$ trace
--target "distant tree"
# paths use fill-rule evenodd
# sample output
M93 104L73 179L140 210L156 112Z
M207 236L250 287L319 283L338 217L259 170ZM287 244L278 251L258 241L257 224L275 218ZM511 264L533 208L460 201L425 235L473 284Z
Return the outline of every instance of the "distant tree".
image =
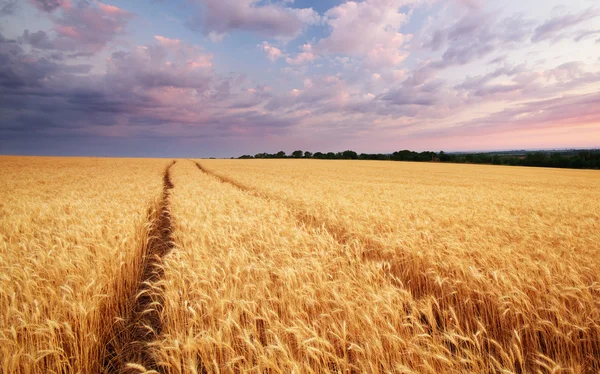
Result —
M300 150L294 151L290 157L299 158L332 159L390 160L397 161L429 162L434 161L460 163L493 164L502 165L571 168L600 168L600 150L595 149L591 150L572 150L532 152L521 151L481 153L456 153L448 154L442 151L438 153L428 151L419 153L408 150L403 150L387 154L377 153L371 154L363 153L359 155L355 152L350 150L335 153L331 152L326 153L320 152L312 153L308 151L304 152ZM243 159L260 158L284 158L288 157L283 150L275 154L258 153L253 156L249 155L243 155L237 158Z
M345 159L358 159L358 154L355 152L351 150L347 150L342 153L342 158Z
M547 166L547 161L548 163L549 159L548 155L544 152L535 152L531 153L527 153L524 159L523 160L523 165L528 166ZM580 168L579 164L575 165L571 164L571 167Z
M446 162L450 161L451 157L446 153L444 151L440 151L439 156L439 157L440 162Z
M391 159L397 161L419 161L419 153L408 150L400 150L402 151L395 152L392 154Z

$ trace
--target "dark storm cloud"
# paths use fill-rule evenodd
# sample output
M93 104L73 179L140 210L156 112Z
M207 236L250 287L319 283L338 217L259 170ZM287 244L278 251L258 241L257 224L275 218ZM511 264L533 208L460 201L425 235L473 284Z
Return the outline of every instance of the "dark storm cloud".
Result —
M8 40L0 35L0 107L2 111L0 131L4 136L11 134L67 134L73 131L88 133L100 132L116 124L124 124L135 130L136 135L164 137L225 136L229 134L274 134L284 130L293 120L252 109L270 97L266 87L242 88L247 82L242 76L221 77L212 70L211 56L198 47L187 45L176 40L157 37L155 43L127 51L118 51L110 55L106 73L91 75L89 65L67 63L68 59L53 61L43 55L29 53L22 45L44 45L48 40L43 33L26 33L18 40ZM169 127L178 131L164 133Z

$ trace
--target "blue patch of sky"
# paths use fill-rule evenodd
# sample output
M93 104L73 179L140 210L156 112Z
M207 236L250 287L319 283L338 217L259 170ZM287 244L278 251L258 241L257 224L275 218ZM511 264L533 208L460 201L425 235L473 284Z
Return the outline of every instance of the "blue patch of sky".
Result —
M328 10L336 6L345 2L346 1L340 0L295 0L293 3L289 4L290 7L295 8L311 8L318 12L318 13L322 15Z

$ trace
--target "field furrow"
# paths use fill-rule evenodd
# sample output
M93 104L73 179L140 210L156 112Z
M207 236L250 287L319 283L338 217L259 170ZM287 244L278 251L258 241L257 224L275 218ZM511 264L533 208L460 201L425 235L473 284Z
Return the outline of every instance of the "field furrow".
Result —
M149 231L139 263L140 267L138 272L139 276L134 292L125 299L130 301L132 305L124 309L130 314L122 316L124 322L115 326L115 330L112 337L107 343L107 354L104 360L104 371L119 373L129 371L134 372L144 370L158 370L159 366L152 351L150 344L160 336L162 329L162 321L160 317L164 302L160 288L156 285L164 277L163 258L173 249L173 243L171 237L172 226L169 202L170 191L173 187L170 176L170 171L175 161L164 170L162 195L156 209L150 212L148 219Z

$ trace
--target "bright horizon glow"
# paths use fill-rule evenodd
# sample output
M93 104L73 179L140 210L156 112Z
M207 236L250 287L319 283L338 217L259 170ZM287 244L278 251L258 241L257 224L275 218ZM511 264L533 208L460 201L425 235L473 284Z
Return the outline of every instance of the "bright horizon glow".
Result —
M315 0L181 0L149 3L141 0L0 0L0 154L172 157L225 157L300 149L315 152L353 150L359 153L391 153L401 149L455 152L476 151L600 148L600 7L593 0L491 2L480 0L376 0L323 2Z

